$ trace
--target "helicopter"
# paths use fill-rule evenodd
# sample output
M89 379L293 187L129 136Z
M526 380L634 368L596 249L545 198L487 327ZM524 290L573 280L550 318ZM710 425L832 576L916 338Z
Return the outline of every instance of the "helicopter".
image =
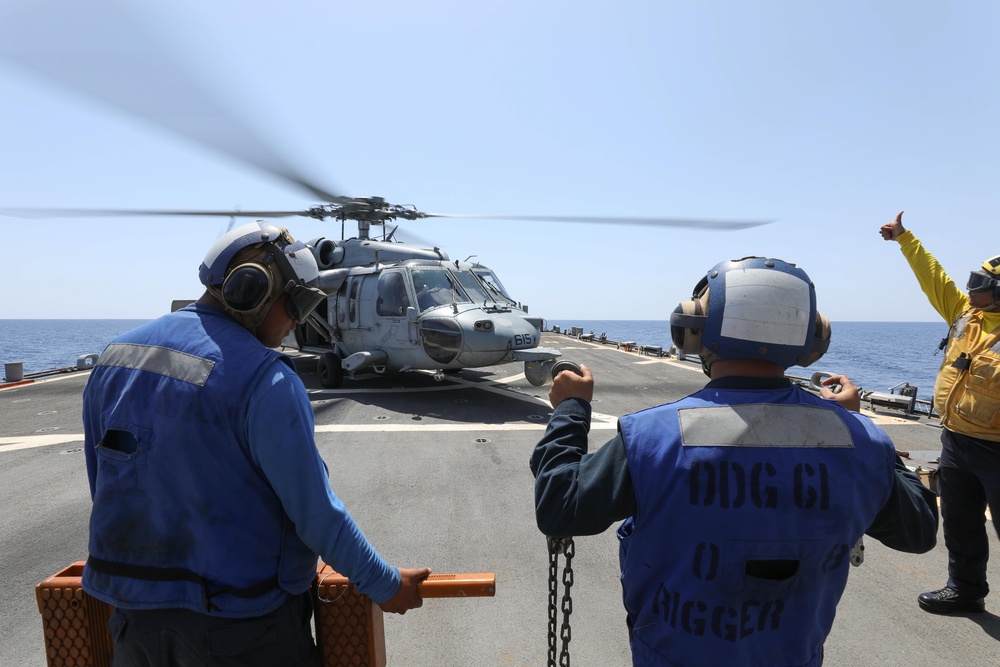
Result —
M370 370L380 374L390 371L433 370L435 379L442 379L445 371L488 366L511 362L523 362L525 377L534 387L543 384L559 351L539 347L543 320L528 315L528 307L513 299L493 270L477 262L451 260L440 247L425 248L392 240L396 229L385 234L385 222L398 216L412 218L420 215L414 208L389 205L382 197L363 197L345 203L314 208L308 215L356 220L359 228L357 237L339 241L321 237L308 241L320 270L320 288L329 295L284 344L317 356L320 381L325 388L339 388L345 375ZM383 238L371 239L369 231L372 223L383 226Z
M2 208L0 215L25 217L128 216L206 216L265 219L296 216L340 222L340 238L318 237L308 242L320 270L320 287L328 297L283 343L317 358L322 386L333 389L360 372L429 372L441 380L444 372L523 362L525 378L535 387L544 384L560 351L539 347L544 321L508 292L494 270L478 262L454 260L439 246L397 241L398 220L411 221L435 217L617 224L735 230L769 224L770 220L736 221L621 217L426 213L410 205L394 204L379 196L348 197L305 176L239 118L228 112L136 21L115 3L101 3L85 11L99 13L108 30L99 37L75 29L69 17L64 32L53 28L48 17L25 10L30 22L20 30L12 29L0 51L1 59L164 128L174 135L215 150L308 193L318 204L299 210L228 211L224 210ZM140 48L145 69L133 67L135 49ZM132 40L119 51L110 39ZM348 238L347 223L357 224L357 235ZM88 62L95 52L101 59ZM382 228L373 238L372 228Z

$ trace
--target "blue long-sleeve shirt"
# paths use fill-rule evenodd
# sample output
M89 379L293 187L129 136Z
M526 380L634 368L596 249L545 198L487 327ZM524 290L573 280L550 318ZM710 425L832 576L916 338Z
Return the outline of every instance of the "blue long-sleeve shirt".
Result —
M285 363L276 360L251 392L245 421L247 438L252 457L276 493L302 541L321 556L325 562L356 584L358 590L378 603L386 602L398 591L401 581L399 571L381 558L330 486L327 467L314 443L314 416L302 381Z

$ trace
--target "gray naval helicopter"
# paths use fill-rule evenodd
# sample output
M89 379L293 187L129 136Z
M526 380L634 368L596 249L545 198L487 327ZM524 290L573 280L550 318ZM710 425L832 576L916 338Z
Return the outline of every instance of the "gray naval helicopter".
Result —
M345 373L430 370L441 380L445 371L491 366L511 362L523 362L525 377L535 387L544 383L559 351L539 347L543 319L529 316L527 307L511 297L493 270L477 262L453 260L439 247L425 248L392 240L396 230L384 232L387 219L427 217L414 209L388 204L378 196L310 209L310 217L334 217L358 222L358 237L339 241L321 237L308 242L320 270L320 288L329 295L285 343L317 356L319 376L324 387L335 388L341 385ZM371 225L382 225L382 239L370 238Z
M214 216L265 219L295 216L341 221L340 240L322 237L309 242L320 269L320 287L329 296L285 342L317 357L321 384L332 389L360 371L431 371L439 380L446 371L522 362L527 380L537 387L545 382L559 351L539 347L543 322L507 291L493 270L476 262L453 260L441 249L400 242L386 224L435 217L633 225L730 230L744 229L772 222L578 216L544 216L426 213L376 197L348 197L308 179L245 122L204 88L130 11L114 3L65 7L67 14L54 17L26 2L21 12L3 17L0 60L156 125L172 134L241 162L308 193L318 205L298 211L263 211L0 208L0 215L23 217L124 216ZM83 12L92 24L106 27L99 35L79 29L72 12ZM357 238L344 238L347 221L358 224ZM371 227L382 227L380 238L371 238Z

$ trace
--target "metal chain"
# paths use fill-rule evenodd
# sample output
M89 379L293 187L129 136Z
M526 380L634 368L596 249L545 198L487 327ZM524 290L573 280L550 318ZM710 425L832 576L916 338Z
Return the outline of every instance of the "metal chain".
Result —
M557 602L558 590L557 586L558 564L558 547L554 538L547 538L549 550L549 569L548 586L549 590L548 611L548 667L556 667L556 649L557 635L556 631L557 621Z
M571 563L575 553L575 546L572 537L557 538L547 537L549 553L549 591L548 650L548 667L556 667L558 609L558 558L561 553L567 557L562 579L564 591L561 603L563 618L559 633L562 645L558 663L560 667L570 667L569 643L571 639L570 616L572 609L571 588L573 584L573 572Z

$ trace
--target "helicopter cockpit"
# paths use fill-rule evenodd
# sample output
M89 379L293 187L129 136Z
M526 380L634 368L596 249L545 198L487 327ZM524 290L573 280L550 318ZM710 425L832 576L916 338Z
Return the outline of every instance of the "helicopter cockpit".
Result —
M438 266L436 267L418 267L411 268L410 275L416 295L418 310L422 312L438 306L471 301L459 285L458 281L454 275L444 267Z
M492 270L478 265L428 260L410 260L400 263L408 272L383 272L379 280L379 290L377 306L380 315L403 315L407 306L415 305L419 313L444 305L474 304L491 312L509 311L518 304L508 295ZM413 292L407 293L405 278L408 274Z
M490 269L481 265L477 264L472 267L471 271L479 280L484 287L491 293L501 296L503 300L509 301L512 304L516 303L494 272Z

